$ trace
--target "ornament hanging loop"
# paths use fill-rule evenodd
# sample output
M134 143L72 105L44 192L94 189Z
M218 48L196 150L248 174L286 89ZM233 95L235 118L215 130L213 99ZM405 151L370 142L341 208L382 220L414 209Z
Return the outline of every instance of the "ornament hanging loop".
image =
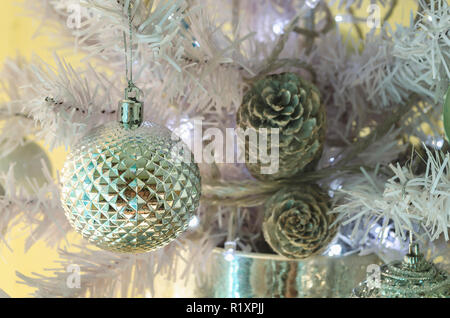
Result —
M132 83L130 82L125 90L125 100L139 101L142 99L143 95L143 93L141 89L140 89Z
M132 27L131 6L131 2L128 9L129 36L130 42L128 46L127 45L126 35L124 31L125 65L126 63L126 78L129 86L125 89L124 100L119 102L118 119L119 123L126 129L136 129L143 123L143 107L144 105L142 101L143 93L133 82L133 74L132 65L133 61L132 42ZM129 49L130 58L128 62L128 47Z
M126 76L126 77L129 87L133 85L134 85L133 80L133 40L132 23L133 17L132 19L131 5L132 7L131 1L130 1L127 12L128 25L129 37L129 42L127 46L127 36L125 30L123 33L123 38L125 54ZM129 55L129 60L128 57L128 53Z

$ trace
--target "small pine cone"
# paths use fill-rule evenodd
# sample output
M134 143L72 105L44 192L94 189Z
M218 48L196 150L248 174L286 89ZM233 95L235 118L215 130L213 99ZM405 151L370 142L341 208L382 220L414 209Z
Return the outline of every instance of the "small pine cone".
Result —
M263 232L265 240L272 248L275 252L286 257L294 259L302 259L319 253L327 246L337 233L337 226L330 227L337 217L333 214L328 214L331 204L328 196L317 184L299 189L282 188L267 201L265 207L265 215L263 225Z
M270 174L261 174L261 167L269 165L260 160L259 152L256 152L258 145L250 145L246 144L245 151L246 165L252 175L260 180L273 180L291 177L305 170L314 161L319 159L321 155L325 136L325 124L326 116L324 107L320 101L320 92L313 84L292 73L283 73L275 75L271 75L254 83L253 87L247 92L237 113L237 125L243 129L255 129L257 133L259 128L275 128L279 128L279 168L277 172ZM256 160L250 162L249 152L258 156ZM267 149L271 149L269 143Z

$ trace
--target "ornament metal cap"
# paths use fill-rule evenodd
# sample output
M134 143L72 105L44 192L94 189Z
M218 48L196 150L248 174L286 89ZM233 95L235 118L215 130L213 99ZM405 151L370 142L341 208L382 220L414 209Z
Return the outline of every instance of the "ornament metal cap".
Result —
M143 109L144 103L140 101L142 95L142 91L132 83L125 89L125 99L119 102L118 119L121 125L126 129L134 129L139 128L143 121Z

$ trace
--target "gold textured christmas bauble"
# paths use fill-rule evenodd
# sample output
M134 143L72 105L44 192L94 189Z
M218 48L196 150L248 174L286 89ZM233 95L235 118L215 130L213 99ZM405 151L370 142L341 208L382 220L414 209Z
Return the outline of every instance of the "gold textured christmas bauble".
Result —
M114 122L95 129L89 133L75 146L69 155L62 172L62 202L68 219L77 232L100 248L116 252L137 253L150 251L164 246L173 240L186 229L190 220L199 204L201 189L200 173L197 165L193 160L193 155L178 138L173 138L171 132L166 128L152 123L146 122L134 129L125 129L123 125Z

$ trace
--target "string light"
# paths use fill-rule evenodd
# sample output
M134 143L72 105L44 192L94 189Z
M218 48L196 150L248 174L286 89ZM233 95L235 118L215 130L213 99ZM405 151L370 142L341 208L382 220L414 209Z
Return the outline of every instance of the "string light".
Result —
M307 0L306 3L307 6L312 9L317 8L315 7L319 4L320 0Z
M328 256L340 256L342 251L342 246L339 244L335 244L329 247Z
M431 144L432 147L438 150L439 150L443 147L444 143L444 139L442 138L428 138L427 142L425 142L429 145Z
M199 225L200 221L199 223L199 218L197 216L193 216L190 221L188 225L191 229L197 228L196 227Z
M289 21L278 21L272 26L272 30L274 34L280 35L284 33L284 29L286 25L287 25Z
M282 34L283 32L282 25L281 27L280 23L275 23L277 24L274 24L272 29L275 34Z
M329 196L332 198L334 197L334 193L337 191L342 189L342 179L338 178L339 179L336 179L331 182L329 188L331 189L328 192Z

